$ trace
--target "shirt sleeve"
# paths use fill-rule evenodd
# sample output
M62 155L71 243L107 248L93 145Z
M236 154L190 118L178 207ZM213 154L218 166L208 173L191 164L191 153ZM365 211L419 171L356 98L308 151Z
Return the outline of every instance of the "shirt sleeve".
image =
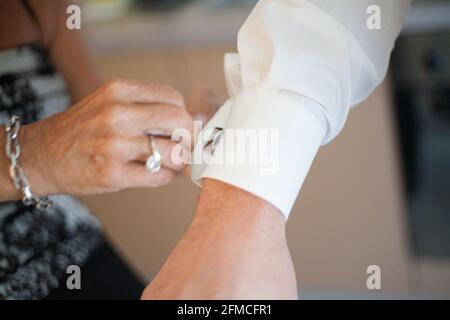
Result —
M409 6L410 0L347 0L343 1L327 0L260 0L240 30L238 37L238 53L225 55L225 77L230 98L204 129L196 146L191 176L196 182L206 177L222 181L257 195L276 206L287 218L319 147L333 139L341 131L351 107L363 100L381 83L387 71L390 55ZM231 153L238 154L248 150L239 149L238 140L229 137L228 132L240 132L248 137L254 132L260 141L252 143L266 150L256 151L259 157L266 152L270 161L222 161ZM224 128L207 163L198 159L205 152L204 147L210 137L213 128Z

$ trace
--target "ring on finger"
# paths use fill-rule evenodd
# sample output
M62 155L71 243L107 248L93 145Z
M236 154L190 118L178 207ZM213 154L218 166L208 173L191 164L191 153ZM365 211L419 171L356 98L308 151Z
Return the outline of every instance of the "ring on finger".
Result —
M160 171L162 162L162 158L161 154L157 148L156 149L156 144L153 136L150 135L149 138L150 150L151 154L147 160L146 163L146 167L148 172L151 173L156 173Z

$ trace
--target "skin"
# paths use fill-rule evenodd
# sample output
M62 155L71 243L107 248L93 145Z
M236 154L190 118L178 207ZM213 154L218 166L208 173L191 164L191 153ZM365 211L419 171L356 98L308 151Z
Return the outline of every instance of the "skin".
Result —
M145 169L145 162L151 154L149 139L145 134L153 131L164 132L169 135L175 129L182 128L193 134L193 122L186 110L181 95L173 89L155 85L146 85L132 81L115 80L108 83L66 111L21 128L19 139L23 153L20 158L20 162L26 172L35 193L40 195L61 193L75 195L87 195L117 191L125 188L140 187L154 187L168 184L174 177L175 173L184 170L185 164L172 162L171 151L178 143L162 138L155 138L156 147L162 155L162 168L159 172L151 174ZM12 190L11 183L8 179L8 159L4 156L2 161L2 179L0 201L15 199L16 191ZM192 145L186 145L185 149L190 149Z
M285 230L285 220L280 211L265 201L247 192L216 180L205 179L194 218L186 232L177 244L154 279L147 287L142 295L142 299L297 299L296 279L292 261L287 244Z
M80 32L76 30L69 30L65 27L65 23L66 16L65 12L68 2L61 0L29 0L30 5L32 6L37 16L41 29L41 33L34 25L22 6L20 1L16 0L2 0L0 3L0 50L2 50L26 44L38 42L45 47L46 47L52 62L65 79L73 103L77 102L98 88L100 84L94 70L93 65L88 55Z

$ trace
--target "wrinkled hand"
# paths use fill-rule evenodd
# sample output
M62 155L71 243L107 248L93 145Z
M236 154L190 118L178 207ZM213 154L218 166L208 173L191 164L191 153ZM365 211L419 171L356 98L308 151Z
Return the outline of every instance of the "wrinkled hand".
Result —
M154 187L167 184L172 180L176 172L183 170L184 164L172 162L171 151L178 143L162 138L155 138L156 146L162 156L162 169L157 173L150 174L145 167L145 162L151 154L148 133L156 133L170 136L174 129L183 128L193 134L193 121L185 109L183 98L176 90L168 87L138 83L132 81L116 80L108 83L75 105L65 111L22 128L20 139L22 150L21 162L36 194L64 193L74 195L85 195L116 191L127 188L138 187ZM190 142L186 142L184 148L191 149Z

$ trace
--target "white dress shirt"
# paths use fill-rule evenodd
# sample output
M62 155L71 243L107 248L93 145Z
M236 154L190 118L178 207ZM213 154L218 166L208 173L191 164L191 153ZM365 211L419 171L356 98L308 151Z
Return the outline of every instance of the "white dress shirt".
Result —
M275 174L262 174L261 164L193 164L192 177L196 182L206 177L216 179L253 193L276 206L287 218L319 147L333 139L341 131L350 108L365 99L385 77L391 52L409 6L410 0L260 0L241 29L238 36L238 53L225 55L225 75L230 98L204 129L216 127L228 129L277 129L279 134L279 167ZM212 157L219 157L226 139L218 139L216 152ZM201 152L205 144L205 139L197 144L195 152Z

